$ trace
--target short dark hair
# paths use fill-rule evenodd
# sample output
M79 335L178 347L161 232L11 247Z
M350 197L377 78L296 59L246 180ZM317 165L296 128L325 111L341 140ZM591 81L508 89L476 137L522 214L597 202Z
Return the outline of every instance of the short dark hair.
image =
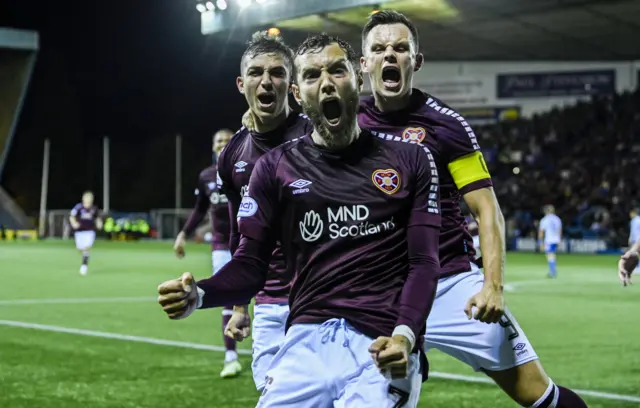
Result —
M360 67L359 62L359 58L352 46L346 41L336 36L332 36L322 32L321 34L313 35L306 38L297 48L295 54L297 56L320 51L331 44L336 43L344 52L348 60L352 65L355 71L359 73Z
M417 28L411 20L403 14L393 10L385 10L373 13L369 17L362 31L362 49L364 54L366 47L365 45L367 37L371 30L377 26L383 25L402 24L408 28L412 35L412 41L417 52L419 49L419 41Z
M266 31L260 31L253 33L252 38L247 43L247 47L242 56L241 61L241 74L243 71L245 62L247 58L253 58L259 55L273 53L281 55L288 66L290 72L293 72L293 66L294 54L292 49L285 43L283 38L279 35L271 35Z

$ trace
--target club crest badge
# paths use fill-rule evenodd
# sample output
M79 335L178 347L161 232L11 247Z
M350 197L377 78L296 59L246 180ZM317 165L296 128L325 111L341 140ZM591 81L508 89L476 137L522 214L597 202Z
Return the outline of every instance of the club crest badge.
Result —
M411 143L417 144L422 142L426 136L426 132L424 128L420 127L409 127L404 130L402 135L403 141L407 141Z
M382 191L387 194L391 195L398 191L400 187L401 183L400 176L398 172L392 169L386 169L382 170L377 170L372 173L372 180L375 186Z

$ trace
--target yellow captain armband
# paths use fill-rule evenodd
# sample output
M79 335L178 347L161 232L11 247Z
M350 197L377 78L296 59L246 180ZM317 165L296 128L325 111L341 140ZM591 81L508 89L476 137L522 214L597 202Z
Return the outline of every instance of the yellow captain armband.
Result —
M473 153L463 156L449 163L448 168L456 185L459 190L472 183L477 181L491 178L485 161L481 152L478 151Z

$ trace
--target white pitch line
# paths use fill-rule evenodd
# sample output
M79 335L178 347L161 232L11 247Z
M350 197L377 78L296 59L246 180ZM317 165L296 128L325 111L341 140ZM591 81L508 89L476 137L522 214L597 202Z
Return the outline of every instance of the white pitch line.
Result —
M113 298L69 298L47 299L26 299L4 300L0 300L0 306L5 305L28 305L51 304L76 304L99 303L125 303L148 302L155 301L158 299L154 297L115 297Z
M6 326L70 334L142 343L185 348L199 350L219 352L224 352L226 348L219 346L209 345L136 336L80 329L38 324L18 321L0 320L0 326ZM588 390L573 389L576 393L587 396L604 399L640 403L640 397L603 392ZM493 381L485 377L461 375L449 373L435 372L429 372L430 377L458 381L488 384L493 384ZM244 355L250 355L252 351L245 349L238 349L237 352Z

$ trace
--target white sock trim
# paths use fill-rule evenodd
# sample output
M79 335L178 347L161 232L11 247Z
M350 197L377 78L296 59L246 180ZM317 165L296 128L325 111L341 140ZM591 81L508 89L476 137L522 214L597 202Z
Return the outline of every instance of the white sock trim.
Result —
M531 407L532 408L536 408L540 407L543 402L547 399L550 394L551 393L555 391L554 400L553 398L552 404L548 407L545 408L555 408L557 404L558 398L558 390L556 386L552 380L550 378L549 383L549 384L547 388L543 394Z

